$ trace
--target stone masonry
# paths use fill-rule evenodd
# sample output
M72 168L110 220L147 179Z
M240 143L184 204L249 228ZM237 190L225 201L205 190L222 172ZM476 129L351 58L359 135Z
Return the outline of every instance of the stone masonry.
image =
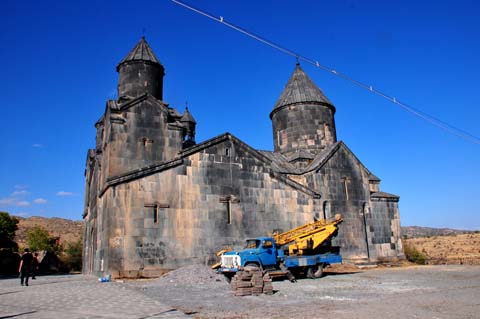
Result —
M163 84L164 68L143 37L117 67L119 73L118 100L107 100L105 112L95 125L97 131L95 149L88 150L86 168L84 259L84 273L99 275L110 274L114 277L155 277L166 271L194 263L213 264L216 251L227 245L237 247L248 237L263 236L277 229L286 230L317 219L330 219L338 213L345 217L333 244L339 247L345 262L358 263L403 258L398 207L399 196L379 191L380 179L371 173L342 141L337 141L334 117L336 109L298 64L270 114L273 130L274 151L256 150L228 132L197 144L195 140L196 121L187 108L182 115L163 100Z

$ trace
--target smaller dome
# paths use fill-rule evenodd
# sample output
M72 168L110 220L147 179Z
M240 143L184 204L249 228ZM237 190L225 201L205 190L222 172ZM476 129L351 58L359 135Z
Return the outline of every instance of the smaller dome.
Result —
M188 107L186 107L185 111L181 118L180 117L180 122L196 123L196 122L191 113L189 112Z

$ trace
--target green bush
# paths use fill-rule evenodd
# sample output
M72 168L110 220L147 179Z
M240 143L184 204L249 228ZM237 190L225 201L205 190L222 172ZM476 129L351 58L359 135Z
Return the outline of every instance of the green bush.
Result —
M46 230L39 226L36 226L28 231L27 232L27 243L31 251L46 251L56 257L58 269L57 270L63 273L67 273L71 271L81 271L82 267L82 257L83 241L81 239L76 242L69 242L64 246L58 244L58 238L50 237L50 234Z
M76 242L70 242L67 244L61 259L66 269L70 271L82 271L82 258L83 242L81 239Z
M6 212L0 212L0 248L8 248L12 249L16 251L18 247L16 243L14 242L15 232L17 229L18 219L10 215Z
M47 230L39 226L36 226L31 229L27 231L26 236L27 234L27 244L31 252L32 251L47 251L53 253L57 255L63 250L62 246L57 244L57 240L55 238L51 237Z
M411 262L422 265L425 265L428 259L428 257L425 253L421 252L414 246L410 244L405 244L404 247L404 252L407 259Z

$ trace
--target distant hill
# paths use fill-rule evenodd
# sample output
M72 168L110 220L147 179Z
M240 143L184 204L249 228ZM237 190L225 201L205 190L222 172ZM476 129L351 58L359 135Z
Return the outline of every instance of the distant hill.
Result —
M475 233L474 231L464 230L459 230L447 228L435 228L416 226L405 226L401 227L402 237L405 238L418 238L436 236L446 236Z
M458 234L438 236L423 237L404 239L403 242L405 248L413 247L425 256L427 264L452 264L475 265L480 265L480 233L473 233L471 232L467 234Z
M25 218L14 216L19 219L18 229L15 236L15 240L21 248L26 245L26 231L36 226L40 226L49 232L50 236L55 237L60 237L60 243L64 244L67 242L75 242L82 238L84 221L75 221L67 219L38 217L37 216Z

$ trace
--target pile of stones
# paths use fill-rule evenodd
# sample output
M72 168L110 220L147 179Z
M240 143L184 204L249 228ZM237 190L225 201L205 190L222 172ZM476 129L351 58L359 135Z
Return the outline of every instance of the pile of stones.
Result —
M272 295L273 291L272 280L268 273L261 270L257 268L250 268L246 267L245 271L238 271L232 279L231 282L231 287L235 296L259 295L262 294Z

